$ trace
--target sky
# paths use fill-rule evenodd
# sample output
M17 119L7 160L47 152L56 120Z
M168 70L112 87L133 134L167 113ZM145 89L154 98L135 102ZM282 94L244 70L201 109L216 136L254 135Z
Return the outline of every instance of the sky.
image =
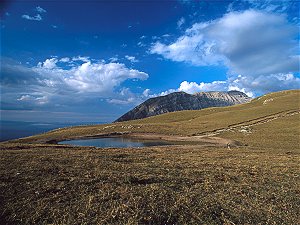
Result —
M236 90L243 91L251 97L256 97L266 93L283 90L300 88L299 61L299 1L251 0L200 0L196 1L184 0L123 0L79 1L73 0L15 1L0 2L1 26L1 121L46 122L111 122L146 99L178 91L183 91L191 94L202 91L223 91Z

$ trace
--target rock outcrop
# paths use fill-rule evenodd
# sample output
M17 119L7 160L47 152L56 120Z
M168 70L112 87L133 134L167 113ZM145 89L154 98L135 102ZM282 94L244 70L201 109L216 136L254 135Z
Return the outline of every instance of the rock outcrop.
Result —
M165 113L184 110L197 110L206 108L210 107L214 107L229 106L237 104L246 103L252 99L245 94L245 93L237 91L231 91L227 92L200 92L192 95L184 92L176 92L163 96L152 98L147 100L130 111L126 113L114 122L119 122L131 120L140 119Z

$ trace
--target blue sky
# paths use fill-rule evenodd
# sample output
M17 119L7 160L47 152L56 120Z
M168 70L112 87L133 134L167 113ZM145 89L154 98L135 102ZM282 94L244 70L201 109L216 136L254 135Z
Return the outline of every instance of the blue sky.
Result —
M300 88L299 69L299 2L284 0L280 1L266 0L256 1L252 0L200 1L141 1L54 1L8 1L1 4L1 120L48 122L111 122L130 109L148 98L179 91L190 93L202 91L217 91L240 90L253 97L274 91Z

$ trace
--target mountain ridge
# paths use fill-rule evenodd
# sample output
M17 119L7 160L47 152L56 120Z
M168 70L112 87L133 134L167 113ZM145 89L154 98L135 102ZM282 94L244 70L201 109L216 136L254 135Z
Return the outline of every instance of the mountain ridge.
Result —
M190 94L183 92L174 92L164 96L160 96L148 99L123 115L113 122L119 122L131 120L141 119L170 112L180 111L185 110L198 110L211 107L216 107L229 106L248 102L252 99L244 93L239 91L230 91L226 92L214 91L208 92L199 92L194 94Z

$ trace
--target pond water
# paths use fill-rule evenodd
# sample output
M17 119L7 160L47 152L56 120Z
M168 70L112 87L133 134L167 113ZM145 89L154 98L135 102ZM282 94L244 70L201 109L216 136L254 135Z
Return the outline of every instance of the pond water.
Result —
M72 140L59 142L59 144L67 144L79 146L89 146L105 148L110 147L122 148L131 147L146 147L155 146L170 145L171 143L161 141L151 140L142 140L132 139L119 137L116 137L112 138L104 138L90 139Z

